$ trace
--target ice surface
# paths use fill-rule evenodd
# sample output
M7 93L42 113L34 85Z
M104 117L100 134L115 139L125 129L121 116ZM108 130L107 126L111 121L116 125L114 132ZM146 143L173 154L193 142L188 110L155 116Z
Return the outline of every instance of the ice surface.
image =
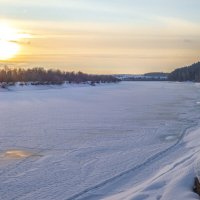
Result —
M198 147L198 142L194 148L193 138L189 133L184 137L187 128L195 126L198 121L200 107L197 103L199 99L199 85L191 83L145 82L123 82L118 84L102 85L94 87L84 86L53 88L12 87L8 92L0 92L0 195L2 200L21 199L61 200L72 199L142 199L175 199L171 197L176 188L182 192L179 199L197 198L191 191L191 187L194 171L192 166ZM8 159L9 155L14 155L14 159ZM184 172L178 177L180 171Z

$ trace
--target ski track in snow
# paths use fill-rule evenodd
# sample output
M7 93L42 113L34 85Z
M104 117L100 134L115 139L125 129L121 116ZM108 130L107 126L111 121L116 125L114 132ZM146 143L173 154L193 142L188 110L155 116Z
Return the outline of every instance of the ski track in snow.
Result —
M86 189L83 191L74 195L73 196L66 199L67 200L74 200L89 192L100 188L108 184L117 179L120 179L121 177L130 173L137 172L137 170L141 170L149 165L164 156L166 156L166 154L169 154L182 140L182 139L187 131L194 127L195 126L194 124L190 127L186 128L181 136L176 143L164 150L148 158L147 160L140 164L132 168L106 180L96 185ZM140 200L144 198L140 197ZM132 175L134 176L133 173Z

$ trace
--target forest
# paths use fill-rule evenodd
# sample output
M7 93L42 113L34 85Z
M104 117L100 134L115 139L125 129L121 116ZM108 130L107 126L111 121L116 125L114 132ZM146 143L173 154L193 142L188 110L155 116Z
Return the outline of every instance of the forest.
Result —
M90 84L101 83L105 83L116 82L121 81L115 77L111 75L96 75L88 74L80 72L74 73L76 72L67 72L59 70L49 69L47 70L43 68L22 69L21 68L17 69L15 68L11 69L11 68L4 67L3 69L0 69L0 83L9 84L14 84L17 82L24 83L31 82L32 85L54 84L63 84L64 82L73 83L77 83L90 82Z
M168 80L173 81L181 81L179 82L187 81L200 82L200 62L199 62L192 64L192 65L177 69L172 72L168 75Z

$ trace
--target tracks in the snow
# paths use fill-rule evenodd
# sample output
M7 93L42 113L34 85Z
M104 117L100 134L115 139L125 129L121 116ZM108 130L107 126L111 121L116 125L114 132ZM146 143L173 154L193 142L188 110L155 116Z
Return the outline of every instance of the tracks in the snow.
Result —
M68 198L65 199L68 200L74 200L79 198L79 199L84 195L91 191L93 191L97 189L99 189L103 187L108 184L112 183L112 182L117 180L122 177L129 174L130 173L134 173L149 165L157 160L158 160L164 156L172 151L176 146L180 144L183 138L188 131L189 130L194 127L197 126L197 123L193 121L194 124L189 127L186 128L181 135L177 141L177 142L172 145L166 149L160 152L159 152L152 156L147 159L147 160L140 164L135 166L134 167L119 174L115 176L101 182L102 183L97 184L94 186L87 188L84 190Z

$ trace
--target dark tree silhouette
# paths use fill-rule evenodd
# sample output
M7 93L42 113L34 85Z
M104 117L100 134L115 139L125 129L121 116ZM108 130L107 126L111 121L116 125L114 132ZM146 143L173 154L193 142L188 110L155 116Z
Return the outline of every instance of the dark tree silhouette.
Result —
M116 82L121 81L115 77L111 75L95 75L87 74L80 72L77 73L73 72L66 72L52 69L46 70L43 68L21 69L12 69L5 67L4 69L0 69L0 83L9 84L14 84L17 82L25 83L30 82L34 85L53 84L61 84L65 82L74 83L78 83L89 82L93 85L96 83L103 83Z
M196 62L198 63L195 63L190 66L188 66L181 68L175 70L169 74L168 79L171 81L178 81L182 82L183 81L187 81L200 82L200 62Z

